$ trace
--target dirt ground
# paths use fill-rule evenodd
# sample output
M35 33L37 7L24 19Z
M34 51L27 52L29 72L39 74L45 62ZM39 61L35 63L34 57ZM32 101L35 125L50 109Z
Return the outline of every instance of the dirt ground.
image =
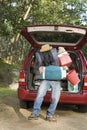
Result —
M31 112L31 109L21 109L19 106L19 101L17 97L13 97L7 96L8 97L1 98L0 101L0 130L32 130L39 130L37 129L44 130L87 130L87 113L80 113L73 111L71 107L67 108L61 108L63 109L57 108L55 115L57 122L49 122L45 120L45 115L47 107L48 106L42 106L41 115L41 117L37 120L30 121L27 119Z

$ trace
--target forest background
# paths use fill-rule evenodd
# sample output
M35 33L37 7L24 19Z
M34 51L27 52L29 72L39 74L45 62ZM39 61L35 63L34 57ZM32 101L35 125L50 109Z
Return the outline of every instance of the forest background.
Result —
M24 58L29 51L30 45L20 34L21 29L25 27L26 26L37 24L61 24L70 25L83 26L87 27L87 0L0 0L0 59L1 59L8 63L13 64L21 64ZM83 50L87 58L87 47L84 47Z

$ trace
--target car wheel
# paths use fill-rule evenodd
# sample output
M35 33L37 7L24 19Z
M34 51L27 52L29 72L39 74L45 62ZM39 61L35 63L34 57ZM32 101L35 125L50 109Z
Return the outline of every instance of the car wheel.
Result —
M34 103L33 101L28 101L28 108L32 108Z
M18 101L20 102L20 107L26 109L28 108L28 102L23 100Z
M78 111L83 113L87 112L87 105L78 105Z

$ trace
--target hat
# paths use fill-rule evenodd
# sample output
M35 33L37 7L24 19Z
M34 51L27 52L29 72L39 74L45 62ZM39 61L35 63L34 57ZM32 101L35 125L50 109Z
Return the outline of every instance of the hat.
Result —
M48 44L44 44L46 45L42 45L40 51L41 52L43 52L48 51L52 49L52 48L53 47Z
M59 47L58 55L59 54L66 52L67 51L63 48L65 47Z

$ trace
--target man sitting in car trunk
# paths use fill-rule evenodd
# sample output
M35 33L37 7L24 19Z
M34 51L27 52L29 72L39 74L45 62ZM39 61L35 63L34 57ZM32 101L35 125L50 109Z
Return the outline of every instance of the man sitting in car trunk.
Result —
M56 80L58 81L46 80L42 80L40 85L36 99L34 103L33 109L31 115L27 118L30 120L34 119L38 119L40 113L41 107L44 97L45 96L47 92L50 87L53 89L51 89L52 91L52 100L48 109L47 108L46 116L46 120L51 121L56 121L56 120L53 116L55 112L60 96L60 81ZM56 49L56 54L53 58L51 51L53 49L52 46L51 46L48 44L44 45L43 45L40 50L40 52L43 54L43 58L42 63L38 63L39 69L39 71L40 73L44 71L43 66L47 66L52 65L58 66L59 65L58 60L57 51Z

